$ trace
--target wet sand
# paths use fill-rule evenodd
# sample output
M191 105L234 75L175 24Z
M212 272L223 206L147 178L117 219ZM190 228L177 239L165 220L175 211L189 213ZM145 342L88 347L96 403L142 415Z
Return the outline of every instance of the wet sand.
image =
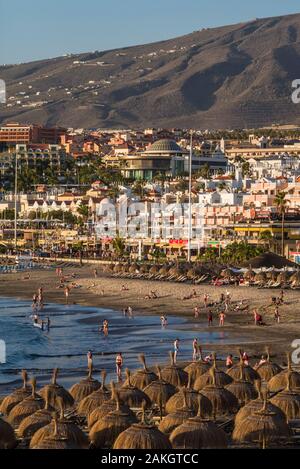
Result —
M183 316L188 320L187 327L204 331L220 330L217 310L213 312L214 318L213 327L207 328L207 315L208 309L205 309L203 298L206 292L209 296L211 301L217 301L222 293L226 292L227 287L215 287L204 284L196 286L171 282L120 279L107 276L99 271L98 278L94 278L92 266L71 266L64 269L64 275L69 276L75 272L75 279L69 277L69 286L74 282L80 287L71 289L69 302L74 304L107 308L122 311L124 307L132 306L134 314L169 315ZM224 330L232 339L232 344L222 345L222 352L229 352L236 353L238 341L255 358L261 355L266 344L271 344L272 356L277 356L281 362L285 362L285 352L293 350L291 346L293 340L300 338L300 310L299 303L300 291L285 290L284 303L280 308L281 324L276 324L274 320L274 309L271 305L271 297L279 295L280 290L266 289L259 289L255 287L237 287L228 287L232 300L232 306L226 315ZM43 287L46 302L65 303L64 290L58 287L59 281L54 270L30 270L30 278L25 280L26 274L22 272L0 275L0 296L24 299L31 299L33 294L39 287ZM265 326L254 326L253 321L253 308L259 308L263 315ZM246 299L250 306L249 312L233 310L236 303ZM182 300L184 296L189 295L195 289L198 297L186 300ZM157 293L158 299L145 299L151 290ZM200 308L199 318L195 319L193 310L196 305ZM122 285L126 285L129 291L122 291ZM215 351L220 352L218 344L214 344ZM200 344L204 347L210 344Z

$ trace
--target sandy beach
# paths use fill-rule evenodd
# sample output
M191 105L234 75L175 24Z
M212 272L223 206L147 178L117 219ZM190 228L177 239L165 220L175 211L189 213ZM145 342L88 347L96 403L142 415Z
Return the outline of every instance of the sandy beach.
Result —
M131 306L135 315L158 315L158 325L161 314L169 316L173 315L185 317L192 328L204 330L220 330L219 324L218 311L213 308L213 325L209 329L207 323L207 314L209 309L204 307L204 294L208 294L210 302L217 301L221 293L225 293L228 287L216 287L205 284L196 286L171 282L136 280L127 280L110 277L98 270L98 277L94 279L93 266L89 265L64 267L63 272L71 289L69 302L77 305L94 306L113 309L119 311L126 307ZM264 350L265 345L271 345L271 353L285 363L285 352L293 350L291 345L294 340L300 338L300 319L298 305L300 296L298 291L284 290L284 302L280 309L280 325L274 322L274 309L271 298L279 295L279 290L261 289L254 287L239 287L229 286L228 290L232 299L232 304L226 315L224 330L232 339L232 347L230 343L222 347L222 351L226 353L230 351L236 353L238 339L253 357L258 357ZM46 302L59 303L65 303L64 289L59 287L59 281L54 269L47 270L33 270L28 273L21 272L2 275L0 279L0 296L24 299L31 299L33 294L39 287L43 287ZM263 315L265 326L254 326L253 313L253 308L258 308ZM243 300L249 304L249 311L234 311L235 305ZM145 299L151 291L155 291L159 298L153 299ZM200 307L200 313L198 319L194 318L194 306ZM183 298L191 294L195 289L197 297L184 300ZM218 344L214 344L214 347L218 353ZM123 284L128 290L122 291ZM204 347L210 344L200 344ZM75 288L71 287L74 282ZM75 278L70 277L74 274Z

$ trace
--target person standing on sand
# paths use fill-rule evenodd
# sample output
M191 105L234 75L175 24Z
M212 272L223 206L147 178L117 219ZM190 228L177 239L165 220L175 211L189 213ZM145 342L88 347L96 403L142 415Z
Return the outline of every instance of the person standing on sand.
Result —
M65 296L66 304L69 304L69 297L70 289L67 285L64 290Z
M94 278L97 279L98 277L98 272L96 268L94 270Z
M204 294L204 300L205 308L207 308L208 304L208 300L209 298L208 294Z
M285 291L281 290L279 298L280 303L282 304L284 301L284 292Z
M179 350L179 343L180 341L177 337L176 340L174 342L174 363L178 362L177 361L177 357Z
M254 321L255 327L257 324L258 320L258 316L259 316L257 311L255 308L253 311Z
M123 353L119 352L116 357L116 371L118 382L122 381L122 373L123 359L122 354Z
M224 326L225 318L226 316L224 312L221 312L219 315L219 326L222 327Z
M208 316L208 326L212 326L213 324L213 316L212 311L209 311Z
M275 306L274 315L274 319L279 325L280 321L280 316L279 309L278 305Z

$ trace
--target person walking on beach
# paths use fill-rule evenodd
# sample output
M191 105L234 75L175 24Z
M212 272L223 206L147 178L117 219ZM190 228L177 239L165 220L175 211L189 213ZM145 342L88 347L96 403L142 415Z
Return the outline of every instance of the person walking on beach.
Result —
M94 270L94 277L96 280L98 276L98 272L96 268Z
M274 315L274 319L279 325L280 321L280 316L279 309L278 305L275 306Z
M194 338L193 343L193 361L196 361L198 357L199 351L198 343L197 338Z
M282 289L280 292L279 301L281 305L284 301L284 292Z
M212 326L213 322L213 316L212 311L209 311L208 316L208 326Z
M258 319L259 314L258 313L256 309L254 309L253 312L254 320L254 324L257 325Z
M199 317L200 311L198 306L197 305L194 309L194 318L197 319Z
M67 285L64 290L65 297L66 303L67 304L69 304L69 297L70 289Z
M122 381L122 373L123 359L122 354L123 353L119 352L116 357L116 371L118 382Z
M179 343L180 341L177 337L176 340L174 342L174 363L178 362L177 361L177 357L179 350Z
M225 318L226 316L224 312L222 311L219 315L219 326L222 327L224 326Z
M205 308L207 308L208 304L208 300L209 298L208 294L204 294L204 300Z

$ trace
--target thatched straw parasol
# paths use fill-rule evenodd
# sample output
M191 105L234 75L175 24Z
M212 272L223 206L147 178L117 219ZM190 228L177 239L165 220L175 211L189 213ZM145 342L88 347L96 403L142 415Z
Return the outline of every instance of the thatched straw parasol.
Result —
M263 397L261 390L261 381L257 380L255 383L256 388L258 393L258 397L254 400L252 400L239 410L235 417L235 425L243 424L244 419L250 415L258 411L261 411L263 407L265 399ZM284 413L277 407L271 403L272 402L267 401L267 411L273 412L280 419L286 421L286 417Z
M101 374L102 380L101 387L95 391L90 394L79 402L77 409L78 414L83 416L87 416L95 409L103 404L104 402L110 400L111 394L105 386L106 372L104 369Z
M109 413L115 410L116 408L116 391L114 382L111 382L111 399L108 400L103 402L100 406L95 408L89 415L88 413L88 424L89 428L92 428L95 423L99 420L100 420ZM134 417L135 414L131 411L129 407L125 404L120 403L120 410L121 410L125 413L129 414Z
M255 272L253 271L251 266L249 266L249 269L245 272L243 276L245 280L252 280L255 276Z
M245 365L242 358L242 353L240 349L239 348L239 353L240 359L239 363L234 365L229 369L228 368L227 373L232 379L237 380L240 378L241 368L243 368L244 379L247 381L251 382L253 384L255 381L260 379L260 377L256 370L255 370L249 365Z
M236 275L231 269L227 268L223 270L222 270L220 274L223 278L230 278Z
M161 267L158 273L161 275L167 275L169 271L169 268L165 266Z
M181 409L184 405L184 395L187 402L188 407L196 413L198 412L199 393L193 389L192 390L191 384L191 380L190 375L188 383L187 388L181 388L177 393L170 397L166 405L166 413L168 414L174 412L179 409ZM202 412L205 417L208 417L212 415L212 405L209 399L202 395L202 402L201 400L202 408Z
M233 441L238 442L259 442L262 448L266 448L271 441L275 441L284 437L286 438L291 436L291 431L287 423L283 419L279 419L276 413L270 411L267 407L267 401L265 400L262 410L254 413L245 418L234 430L232 436Z
M167 450L172 448L169 440L167 436L165 435L154 425L146 423L145 414L145 407L143 407L142 422L134 424L121 433L116 440L114 444L113 449L122 450L128 449L132 449L139 450L137 449L150 450Z
M202 417L201 408L201 397L199 397L199 408L197 416L189 419L175 429L171 434L170 439L173 449L184 449L225 448L228 446L226 433L223 430L219 428L211 421Z
M72 449L80 449L73 441L68 439L63 433L60 433L59 425L58 424L56 414L54 414L53 419L52 433L33 445L31 443L30 447L31 449L40 450L51 450Z
M216 374L215 367L211 367L213 368L209 371L211 378L212 384L207 385L200 393L205 396L211 401L213 409L213 413L214 419L220 415L225 415L235 413L239 408L239 404L236 396L227 389L220 385L216 384Z
M27 397L22 401L15 406L13 408L9 414L7 419L10 424L16 426L20 425L21 422L28 416L43 408L45 404L44 399L40 395L36 393L36 379L32 378L31 382L32 390L31 396Z
M221 370L217 369L216 359L216 355L214 353L213 358L213 363L215 382L217 386L226 386L232 383L233 379L226 373ZM194 388L197 392L201 390L205 387L210 384L212 384L212 376L211 369L205 373L197 378L194 384Z
M27 385L27 374L26 370L22 370L22 373L23 385L21 388L17 389L11 394L5 397L2 402L0 406L0 412L5 415L9 414L13 407L23 400L31 395L31 390L30 386Z
M128 273L129 272L130 264L126 263L122 265L122 270L124 273Z
M66 439L69 444L79 449L87 449L89 446L89 441L87 437L83 431L75 424L64 416L64 404L62 399L58 398L60 405L60 417L57 423L57 428L59 436ZM39 445L45 440L48 440L54 432L55 426L56 412L55 417L51 422L51 423L41 428L35 432L31 440L30 444L30 448L35 448Z
M137 370L131 377L131 385L138 388L142 390L153 381L157 380L158 379L156 374L148 369L146 365L145 355L141 354L140 356L139 354L139 359L143 366L143 369ZM126 380L125 384L128 385L128 383Z
M114 274L115 273L119 273L123 271L123 266L120 264L116 264L113 269Z
M291 356L289 352L287 355L288 365L287 369L284 370L272 377L268 383L268 390L271 392L279 392L286 388L287 384L287 378L289 373L290 379L290 384L292 389L300 388L300 374L292 369L291 360Z
M188 381L188 373L174 363L174 355L171 351L169 354L170 358L170 365L169 365L164 368L163 369L161 373L162 377L162 379L174 385L175 386L182 386L187 385Z
M129 268L129 273L136 273L137 270L139 270L139 266L138 265L134 263L135 264L131 264L131 266Z
M0 450L9 449L13 449L17 446L17 442L15 436L14 431L10 424L0 418Z
M49 404L53 406L54 408L59 409L59 404L57 398L59 397L63 399L64 404L66 408L74 406L74 400L71 394L61 385L57 384L58 368L53 369L52 384L47 385L40 390L39 394L44 398L49 391Z
M158 274L158 273L160 269L160 267L156 265L154 265L150 268L149 273L153 275Z
M243 406L252 400L257 398L258 394L253 384L245 380L244 367L241 363L240 371L240 375L239 380L234 381L225 388L234 394L238 400L239 404Z
M179 409L175 410L175 411L170 413L165 417L161 421L158 428L162 433L169 434L177 427L183 423L183 422L192 417L195 416L195 412L188 406L186 396L185 390L183 388L182 392L184 401L184 405Z
M299 283L300 281L300 272L298 268L297 271L291 275L290 279L289 279L291 283L295 283L293 282Z
M122 402L130 407L137 408L142 406L143 401L145 401L147 407L151 407L151 401L147 395L143 391L136 387L131 384L131 376L130 372L127 368L125 372L127 378L126 383L118 391L119 396Z
M270 402L281 409L285 414L288 421L292 419L296 419L300 418L300 394L296 392L291 390L291 376L290 371L287 376L287 384L286 389L282 391L273 397Z
M147 264L143 264L140 269L140 273L143 273L144 274L149 272L150 268Z
M191 379L191 384L195 384L194 383L198 377L204 374L210 369L211 365L210 363L206 362L202 359L202 351L200 346L198 347L200 356L200 360L192 362L184 368L184 371L186 371Z
M116 410L109 413L96 422L91 429L89 435L90 440L93 448L103 449L103 448L111 448L119 434L121 433L133 424L137 422L137 419L128 413L124 412L120 409L120 401L117 393L116 396Z
M290 277L290 276L289 272L285 271L281 272L280 272L277 277L277 282L283 283L287 283L289 281Z
M187 275L188 280L189 279L193 279L198 276L199 276L200 272L199 269L192 268L188 270L186 275Z
M267 276L266 272L262 271L260 272L259 272L255 275L254 280L258 282L266 282L267 280Z
M45 399L45 405L44 409L39 410L25 418L21 423L18 430L19 435L24 438L32 437L33 434L39 429L47 425L52 421L52 417L54 409L49 405L50 394L50 390L46 390Z
M171 396L175 394L176 390L175 386L168 382L163 379L161 370L159 366L157 366L157 372L159 379L154 381L144 388L144 392L150 399L154 403L158 405L161 409L165 407L166 403Z
M268 381L274 376L282 371L282 369L279 365L275 363L270 361L270 351L269 347L266 347L267 359L265 363L263 363L256 368L256 370L261 378L262 379L266 381Z
M101 384L99 381L95 380L92 376L92 364L89 364L89 366L88 377L75 384L71 387L69 391L73 398L76 402L80 402L81 400L89 395L93 392L100 388Z

